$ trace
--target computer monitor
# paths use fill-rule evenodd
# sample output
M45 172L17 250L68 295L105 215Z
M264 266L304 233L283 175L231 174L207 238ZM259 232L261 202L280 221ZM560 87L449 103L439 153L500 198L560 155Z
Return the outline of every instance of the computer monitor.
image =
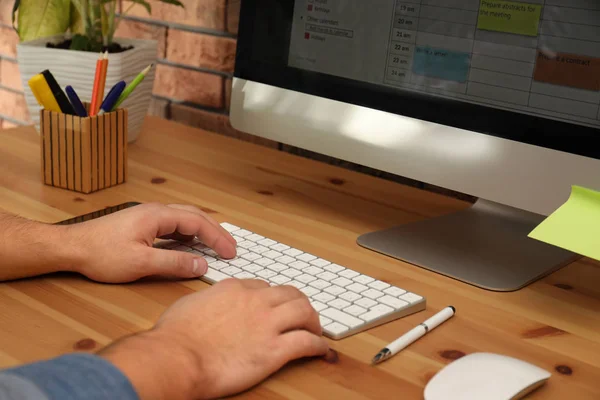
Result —
M569 198L572 184L600 190L600 2L592 0L537 0L517 1L487 0L242 0L238 47L232 94L231 121L234 128L287 144L478 197L473 207L452 214L361 235L357 241L362 246L489 290L514 291L571 262L578 255L527 237L533 228Z

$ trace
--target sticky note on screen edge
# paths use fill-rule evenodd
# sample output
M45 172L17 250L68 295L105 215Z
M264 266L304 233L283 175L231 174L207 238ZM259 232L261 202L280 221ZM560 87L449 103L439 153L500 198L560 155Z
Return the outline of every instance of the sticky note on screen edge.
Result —
M573 252L600 261L600 192L578 186L572 186L571 196L565 203L549 216L528 235L529 237Z

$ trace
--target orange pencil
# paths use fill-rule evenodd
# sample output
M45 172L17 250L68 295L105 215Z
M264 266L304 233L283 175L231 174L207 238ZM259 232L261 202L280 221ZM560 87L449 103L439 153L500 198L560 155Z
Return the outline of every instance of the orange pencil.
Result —
M89 115L92 116L97 115L104 96L106 78L108 63L108 52L104 52L101 56L97 61L95 78L91 102Z

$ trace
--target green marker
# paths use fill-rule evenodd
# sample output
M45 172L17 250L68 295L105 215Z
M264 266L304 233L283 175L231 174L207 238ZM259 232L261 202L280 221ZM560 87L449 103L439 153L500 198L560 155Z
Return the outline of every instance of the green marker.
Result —
M133 91L144 79L147 74L150 70L154 64L150 64L149 66L144 69L141 73L137 75L131 83L125 88L112 109L110 110L112 111L116 110L119 106Z

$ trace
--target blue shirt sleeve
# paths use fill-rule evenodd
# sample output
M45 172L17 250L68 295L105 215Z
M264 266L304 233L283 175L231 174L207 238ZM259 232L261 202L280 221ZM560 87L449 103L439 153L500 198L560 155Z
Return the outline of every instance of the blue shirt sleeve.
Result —
M84 353L74 353L55 358L0 371L0 400L7 400L106 400L110 399L129 400L139 400L138 395L128 379L121 371L108 361L96 355Z

